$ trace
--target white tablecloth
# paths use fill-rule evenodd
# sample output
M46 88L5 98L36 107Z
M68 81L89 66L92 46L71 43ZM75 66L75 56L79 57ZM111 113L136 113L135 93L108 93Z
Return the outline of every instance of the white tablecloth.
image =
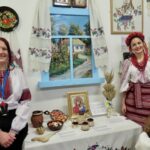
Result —
M136 150L150 150L150 139L147 134L148 133L142 132L139 137L137 142L135 146Z
M140 134L142 130L141 126L129 120L127 120L123 117L119 116L114 116L110 118L106 118L105 116L100 116L102 117L98 117L94 118L95 124L95 126L90 128L90 130L86 131L81 131L80 126L76 128L72 128L71 126L71 122L69 121L66 122L61 130L49 139L49 141L45 143L31 141L32 138L36 136L35 129L30 127L29 129L29 133L26 139L25 138L24 149L27 150L109 150L107 149L116 150L121 150L126 148L127 149L134 150L134 147L138 137ZM45 135L53 131L49 131L47 128L47 131L43 134Z

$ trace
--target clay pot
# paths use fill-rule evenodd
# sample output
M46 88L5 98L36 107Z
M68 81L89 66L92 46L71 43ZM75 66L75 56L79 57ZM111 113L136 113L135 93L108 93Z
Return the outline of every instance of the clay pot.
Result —
M43 111L35 110L37 111L34 111L32 112L31 121L34 128L37 128L42 126L43 122Z

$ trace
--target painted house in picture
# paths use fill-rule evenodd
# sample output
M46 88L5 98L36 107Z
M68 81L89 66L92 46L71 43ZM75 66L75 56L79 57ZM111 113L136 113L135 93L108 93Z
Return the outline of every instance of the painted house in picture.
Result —
M85 52L86 48L86 44L82 41L79 39L73 39L72 47L73 53L80 52ZM52 51L55 52L60 52L61 47L64 45L66 45L68 52L69 50L69 39L61 39L57 40L60 41L56 43L56 40L54 44L54 42L52 42Z
M84 52L85 50L85 48L86 44L82 41L79 39L73 39L73 45L72 43L73 48L73 52Z
M70 42L68 38L57 38L52 40L52 57L50 67L50 75L51 80L65 79L70 77ZM72 52L73 66L74 77L77 78L82 78L91 77L92 75L91 64L92 66L91 59L91 48L86 44L88 43L87 41L91 41L89 39L78 39L78 38L72 40ZM84 40L85 40L87 43L84 42Z

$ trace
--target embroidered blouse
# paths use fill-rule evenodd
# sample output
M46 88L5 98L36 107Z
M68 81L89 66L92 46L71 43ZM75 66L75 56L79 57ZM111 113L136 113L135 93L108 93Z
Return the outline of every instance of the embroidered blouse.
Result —
M21 69L15 67L14 69L10 70L9 75L9 77L6 84L5 92L5 96L4 100L8 105L8 110L16 109L16 116L13 120L11 126L11 130L15 130L17 132L24 128L28 120L29 112L29 107L31 98L31 94L29 89L27 86L25 78L23 73ZM3 100L0 94L0 102Z
M145 83L150 82L150 59L149 59L145 68L144 72L139 71L130 61L129 59L126 59L123 64L122 70L121 83L120 92L125 92L127 91L129 86L129 82L138 83L136 82Z

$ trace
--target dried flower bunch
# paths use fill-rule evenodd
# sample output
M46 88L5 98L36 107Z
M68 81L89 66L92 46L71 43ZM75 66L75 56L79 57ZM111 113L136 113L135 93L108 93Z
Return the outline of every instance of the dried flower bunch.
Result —
M105 96L108 101L112 101L112 100L115 96L116 93L114 85L111 84L112 81L114 76L113 72L112 71L110 72L105 72L104 74L106 82L103 87L104 88L103 95Z

